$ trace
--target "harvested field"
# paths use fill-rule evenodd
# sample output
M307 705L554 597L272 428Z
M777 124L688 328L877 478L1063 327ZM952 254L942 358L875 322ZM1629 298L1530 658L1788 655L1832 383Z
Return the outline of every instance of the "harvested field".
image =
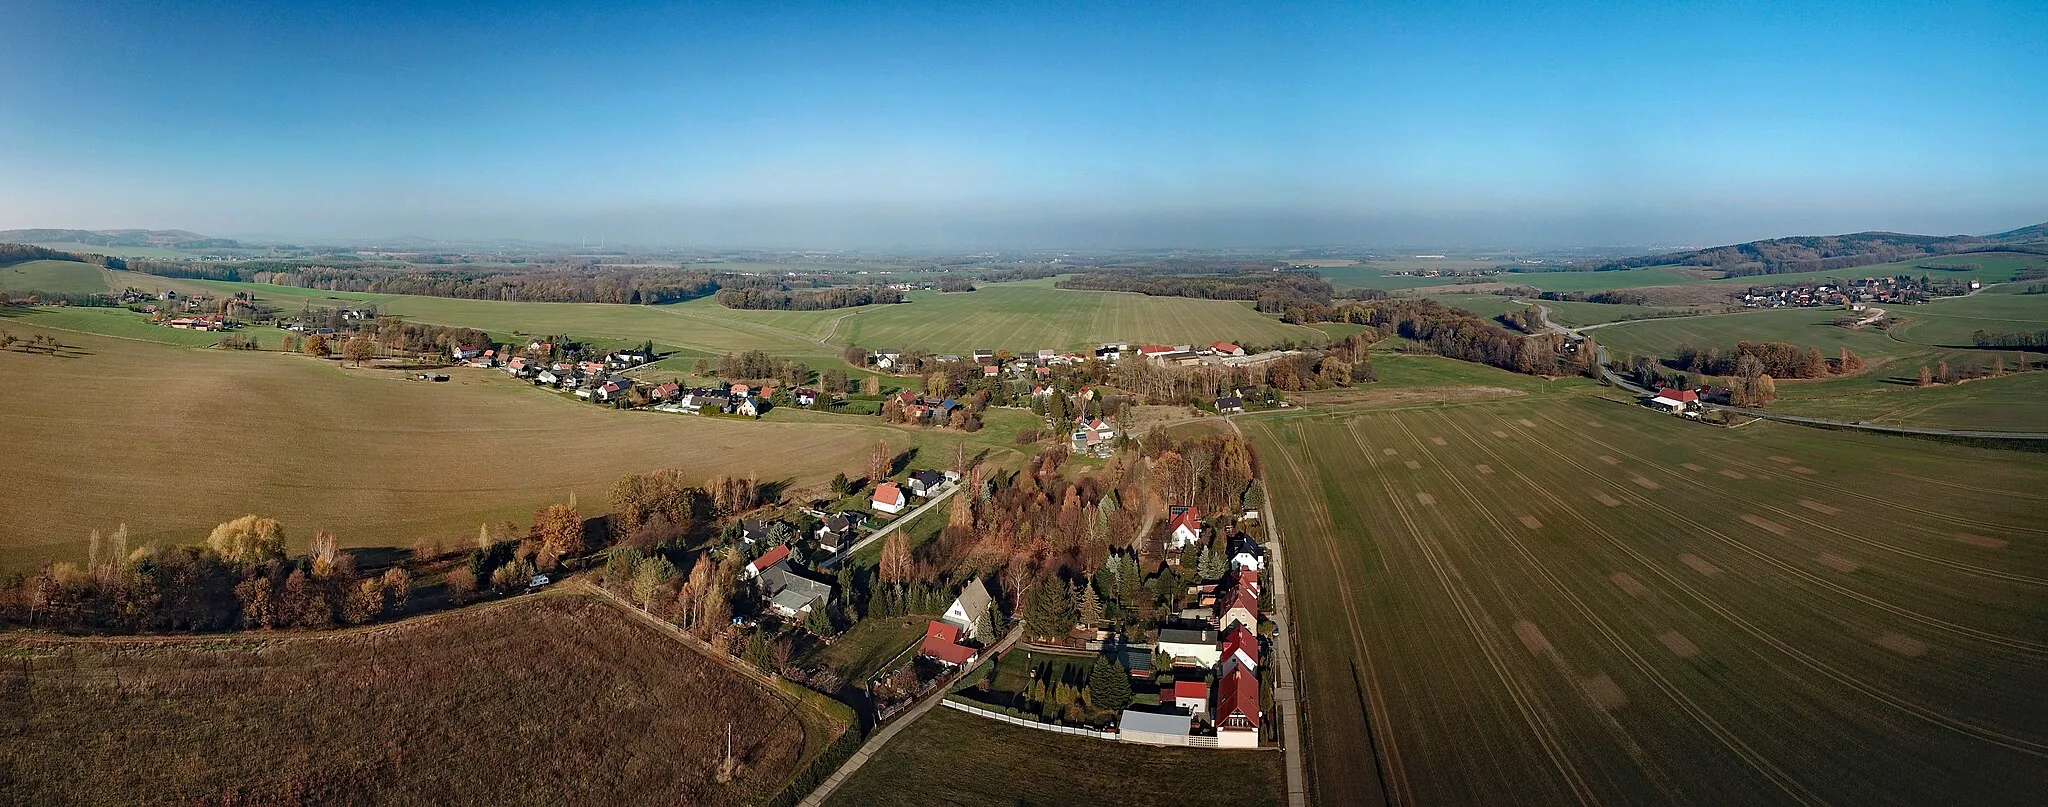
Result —
M1688 462L1682 464L1682 467L1695 472L1703 472L1707 470L1705 467L1695 463Z
M1724 469L1718 472L1727 478L1740 480L1749 478L1741 472L1730 469Z
M1493 473L1491 466L1484 464L1480 464L1473 466L1477 472L1483 475L1489 475Z
M1968 533L1954 533L1947 537L1953 540L1973 546L1992 549L2002 549L2009 545L2007 540Z
M1861 568L1861 564L1851 559L1831 553L1823 553L1816 557L1816 561L1827 567L1843 572L1854 572Z
M1543 525L1536 517L1528 515L1517 516L1521 523L1526 527L1530 529L1540 529Z
M771 798L846 725L845 720L765 687L695 652L604 602L564 593L519 599L377 627L320 634L259 634L207 639L69 640L13 636L0 640L12 659L0 674L14 708L4 729L8 801L24 804L187 804L196 803L495 804L532 802L538 794L570 794L595 803L755 804ZM742 768L730 785L715 781L728 724Z
M1753 514L1743 514L1740 519L1752 525L1779 535L1789 534L1790 530L1783 525Z
M1135 777L1142 778L1146 804L1282 805L1287 800L1280 753L1156 747L1057 734L1017 727L940 706L918 719L858 770L826 803L831 807L958 805L1069 805L1073 807L1129 807Z
M1662 484L1654 480L1641 476L1632 476L1631 481L1635 484L1642 487L1653 490L1662 489Z
M1838 508L1819 502L1808 499L1802 499L1797 503L1801 506L1810 510L1827 515L1833 515L1841 512Z
M1419 470L1421 466L1420 462L1415 460L1408 460L1403 464L1411 470Z
M2048 456L1763 423L1732 432L1614 407L1589 395L1560 394L1441 408L1237 419L1259 448L1288 557L1313 784L1321 804L1668 803L2024 803L2048 776L2048 704L2037 683L2048 658ZM1535 423L1504 438L1432 447L1429 436L1471 433L1519 418ZM1416 472L1364 446L1431 451L1439 461ZM1749 479L1676 470L1686 462L1744 473ZM2002 550L1957 537L1959 533L2004 541ZM1851 574L1816 560L1825 556L1856 564ZM1744 513L1786 529L1783 534L1740 519ZM1520 516L1539 515L1545 529L1531 533ZM1824 502L1854 522L1801 504ZM1610 425L1595 433L1583 425L1596 416ZM1774 468L1821 468L1813 477Z

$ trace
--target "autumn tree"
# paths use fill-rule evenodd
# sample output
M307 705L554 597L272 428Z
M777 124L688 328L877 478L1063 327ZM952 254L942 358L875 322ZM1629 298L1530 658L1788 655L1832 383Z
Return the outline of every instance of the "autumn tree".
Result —
M887 478L889 474L891 454L885 441L878 441L870 456L868 471L868 480L870 484L878 484Z
M383 610L394 613L403 609L408 601L411 593L412 581L411 574L401 567L394 566L386 571L379 580L383 599Z
M375 343L368 339L359 336L347 340L343 346L343 356L353 365L358 366L375 355Z
M282 526L273 518L246 515L217 526L208 537L207 545L228 562L250 565L284 557L286 541Z
M624 476L610 489L610 498L621 532L630 533L641 528L656 516L663 517L672 528L687 533L693 516L691 490L684 483L680 472L675 470L659 470L649 474Z
M884 542L879 568L880 579L886 583L899 585L909 582L913 573L913 562L906 537L903 530L899 529L891 532Z
M536 556L536 563L542 570L551 570L557 567L561 559L574 554L582 549L582 521L575 506L557 504L541 508L534 516L531 532L539 540L539 550Z
M1918 369L1917 386L1922 387L1927 387L1932 385L1932 375L1928 367L1923 365Z
M306 339L302 349L305 354L317 358L326 358L332 353L327 336L320 334L314 334Z
M1957 374L1950 365L1945 359L1938 362L1936 376L1942 384L1951 384L1956 383L1959 379Z

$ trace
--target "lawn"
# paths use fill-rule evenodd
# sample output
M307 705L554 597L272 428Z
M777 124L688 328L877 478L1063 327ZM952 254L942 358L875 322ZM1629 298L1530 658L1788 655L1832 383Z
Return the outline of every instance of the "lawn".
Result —
M1313 787L1321 804L1466 803L1662 802L2019 803L2048 779L2048 705L2037 685L2048 642L2048 526L2048 457L1761 422L1727 431L1570 391L1452 407L1259 415L1237 418L1259 449L1289 559Z
M39 307L0 309L0 329L18 324L39 326L52 329L188 347L209 347L218 343L224 333L178 329L151 323L147 316L121 308L95 307ZM285 332L270 326L252 326L233 332L254 339L266 349L278 349Z
M928 623L938 616L872 617L862 620L827 644L819 645L802 664L821 664L839 673L842 681L858 686L883 670L888 663L902 655L907 648L920 641Z
M1970 380L1961 384L1918 387L1902 379L1852 385L1837 381L1779 385L1784 396L1770 406L1770 410L1788 414L1844 420L1860 420L1891 425L1961 429L2048 432L2048 378L2048 372L2033 372ZM2010 353L2006 368L2016 369L2018 353ZM1917 368L1901 368L1908 376L1916 373ZM2036 353L2030 360L2039 365L2042 360Z
M673 466L700 480L719 474L757 474L762 480L819 486L837 472L858 476L878 439L898 452L916 443L930 462L949 462L958 432L920 433L863 418L821 415L751 421L613 410L542 390L493 371L455 368L448 383L418 382L395 370L347 369L338 362L270 352L212 351L36 328L16 318L1 325L17 336L52 334L71 347L55 356L0 350L0 377L63 380L22 385L0 398L0 433L13 457L35 457L35 462L0 462L0 487L25 492L0 511L0 568L21 569L51 559L82 560L89 532L128 523L136 545L148 540L183 543L202 539L212 525L249 512L283 520L294 546L303 548L319 526L335 530L346 545L411 545L417 539L468 541L481 522L527 522L537 507L578 497L585 516L603 512L609 486L622 475Z
M108 292L106 273L98 265L66 260L31 260L0 266L0 291L15 293L30 291L58 293L96 294Z
M1281 754L1268 751L1225 751L1147 746L1065 735L1008 725L940 706L916 720L834 792L826 804L865 807L873 805L1058 805L1065 807L1152 805L1280 805L1286 801Z
M578 802L617 803L759 804L771 798L846 725L843 715L830 715L763 687L602 602L567 594L550 594L419 618L386 627L311 634L259 634L209 639L65 640L16 635L0 641L10 660L0 671L10 702L1 768L12 804L334 803L339 804L485 804ZM742 767L731 783L716 781L728 729Z

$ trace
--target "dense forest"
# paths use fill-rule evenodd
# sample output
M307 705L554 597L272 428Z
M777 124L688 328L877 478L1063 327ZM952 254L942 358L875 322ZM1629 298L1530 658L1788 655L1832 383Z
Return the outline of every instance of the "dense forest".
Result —
M2048 330L2025 332L2012 332L1994 333L1981 329L1973 332L1973 342L1977 347L2000 348L2048 348Z
M891 304L903 302L904 294L898 290L876 286L835 287L812 291L796 291L778 287L725 288L718 291L716 299L723 306L736 309L805 311L833 309L878 304Z
M1565 368L1564 337L1554 334L1525 336L1482 319L1470 312L1450 307L1429 299L1379 301L1367 308L1367 324L1425 344L1440 355L1522 373L1548 375ZM1586 371L1583 358L1568 368L1574 372Z
M49 260L76 261L119 269L125 267L125 263L122 259L96 254L88 255L56 250L30 244L10 243L0 243L0 266L32 260Z
M1968 236L1928 236L1875 232L1842 235L1781 238L1683 252L1634 257L1580 268L1610 271L1662 265L1694 266L1719 270L1730 276L1750 276L1840 269L1927 257L1934 257L1987 248L1997 243L1994 239Z

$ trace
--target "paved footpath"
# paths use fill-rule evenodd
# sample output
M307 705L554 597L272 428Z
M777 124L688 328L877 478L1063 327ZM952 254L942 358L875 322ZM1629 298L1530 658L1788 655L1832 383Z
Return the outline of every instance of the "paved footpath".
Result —
M810 794L799 803L799 807L820 807L835 790L899 732L936 706L951 690L951 683L937 688L923 699L866 740L856 752ZM1023 634L1023 627L1020 623L992 648L983 654L982 663L988 663L1009 649ZM962 674L961 678L974 674L971 669Z

